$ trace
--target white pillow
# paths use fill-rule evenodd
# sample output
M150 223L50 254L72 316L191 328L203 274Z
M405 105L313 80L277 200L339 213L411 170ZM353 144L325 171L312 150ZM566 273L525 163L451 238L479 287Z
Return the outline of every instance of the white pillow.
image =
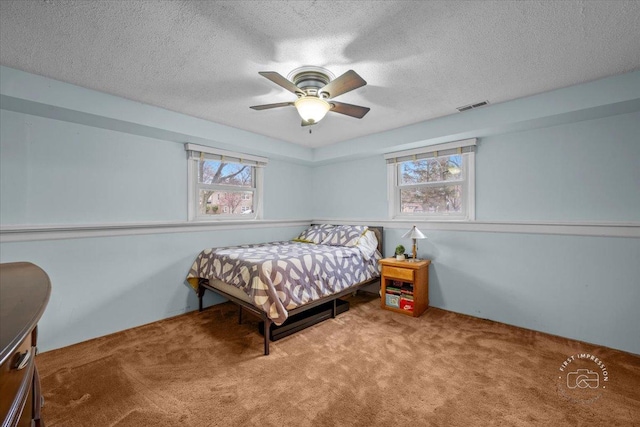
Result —
M376 235L372 230L368 230L358 241L356 246L359 248L365 260L369 260L375 253L377 249L378 245L378 241Z
M317 224L311 226L300 234L297 238L292 240L298 242L320 244L328 235L330 230L332 230L335 226L328 224Z
M351 225L339 225L329 230L327 237L322 242L323 245L341 246L350 247L356 246L359 240L369 228L367 226Z

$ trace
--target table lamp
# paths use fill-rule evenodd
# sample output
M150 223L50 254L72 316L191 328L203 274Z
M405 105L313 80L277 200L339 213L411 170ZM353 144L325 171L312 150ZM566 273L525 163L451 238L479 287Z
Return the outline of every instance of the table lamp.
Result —
M427 237L414 225L411 230L410 230L401 237L404 238L409 238L413 239L412 258L408 261L414 262L421 261L416 258L417 254L417 239L426 239Z

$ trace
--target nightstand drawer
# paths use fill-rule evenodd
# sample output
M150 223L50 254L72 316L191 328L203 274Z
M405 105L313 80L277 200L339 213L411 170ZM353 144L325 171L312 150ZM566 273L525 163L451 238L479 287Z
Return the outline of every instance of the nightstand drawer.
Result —
M388 277L403 280L414 281L414 270L407 268L400 268L388 266L383 266L382 275Z

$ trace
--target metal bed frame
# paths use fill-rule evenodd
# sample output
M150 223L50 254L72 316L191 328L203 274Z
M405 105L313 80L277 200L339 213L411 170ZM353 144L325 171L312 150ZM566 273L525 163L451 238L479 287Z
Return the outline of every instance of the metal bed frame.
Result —
M199 311L203 312L203 297L207 289L233 302L239 306L239 312L238 317L240 325L242 322L243 308L260 318L264 323L264 355L269 355L270 329L273 322L265 312L251 304L225 292L215 288L209 285L207 279L202 279L198 281L198 288L197 293L199 301ZM313 301L288 311L290 317L296 314L300 313L328 302L333 302L331 317L335 319L336 313L336 300L342 297L356 292L361 288L379 281L379 276L354 285L342 291ZM378 249L382 254L383 242L383 227L369 226L369 230L374 231L378 240Z

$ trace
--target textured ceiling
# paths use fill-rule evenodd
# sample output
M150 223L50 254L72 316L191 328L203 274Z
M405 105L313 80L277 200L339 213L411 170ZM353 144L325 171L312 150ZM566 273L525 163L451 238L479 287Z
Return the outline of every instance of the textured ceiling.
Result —
M485 100L496 103L625 72L640 69L640 1L441 1L76 1L54 0L0 1L0 61L3 65L310 147L318 147L446 115L457 114L456 107ZM367 86L341 96L336 100L371 107L370 113L361 120L330 112L309 134L292 107L261 111L250 110L248 106L295 100L294 95L258 75L258 71L276 71L286 76L290 71L305 64L326 67L337 76L352 68L368 82Z

